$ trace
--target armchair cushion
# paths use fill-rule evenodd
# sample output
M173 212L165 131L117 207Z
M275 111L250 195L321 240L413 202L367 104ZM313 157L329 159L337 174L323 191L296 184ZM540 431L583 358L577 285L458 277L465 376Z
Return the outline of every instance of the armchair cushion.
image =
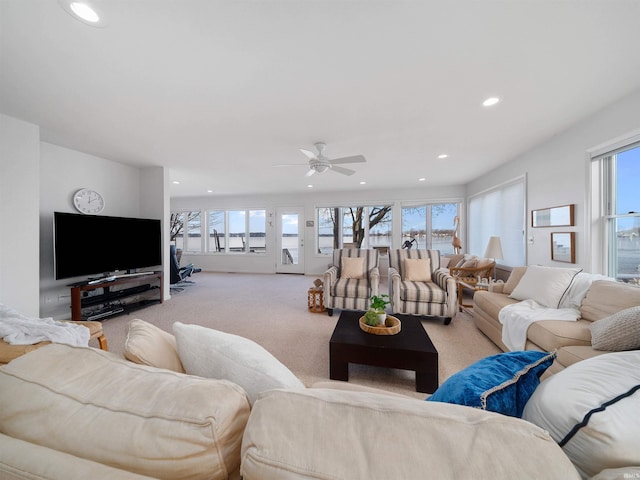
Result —
M400 299L405 301L437 303L446 303L447 299L446 291L441 288L430 281L426 282L402 281L400 288Z
M429 258L407 258L403 260L404 272L403 280L413 282L432 282L431 273L431 262Z
M363 257L350 257L342 256L342 265L341 278L348 279L361 279L365 278L365 262L364 264L365 258Z

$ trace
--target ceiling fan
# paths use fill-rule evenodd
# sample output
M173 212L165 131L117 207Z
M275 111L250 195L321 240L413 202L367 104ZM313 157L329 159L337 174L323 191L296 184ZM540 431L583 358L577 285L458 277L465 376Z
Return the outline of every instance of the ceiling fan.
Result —
M358 155L338 158L332 160L322 155L327 144L320 142L314 144L318 152L317 154L305 149L299 149L309 159L307 164L300 163L296 164L282 164L274 165L275 167L288 166L308 166L309 169L304 176L310 176L316 173L322 173L328 170L332 170L343 175L352 175L356 172L350 169L338 166L339 164L359 163L363 163L367 161L363 155Z

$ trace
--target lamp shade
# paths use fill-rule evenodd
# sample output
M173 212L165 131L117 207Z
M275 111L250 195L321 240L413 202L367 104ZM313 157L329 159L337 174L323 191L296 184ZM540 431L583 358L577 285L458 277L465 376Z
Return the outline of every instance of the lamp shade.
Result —
M488 243L485 253L484 257L486 258L499 259L503 259L503 254L502 250L500 237L496 236L491 236Z

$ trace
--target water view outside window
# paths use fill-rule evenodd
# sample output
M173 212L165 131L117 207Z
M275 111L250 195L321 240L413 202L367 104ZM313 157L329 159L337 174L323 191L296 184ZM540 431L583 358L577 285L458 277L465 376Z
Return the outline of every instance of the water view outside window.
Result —
M453 253L453 247L452 243L454 230L454 219L458 214L458 203L441 203L402 208L402 243L411 242L413 249L429 249L440 250L441 254Z
M249 248L250 252L259 253L266 253L266 210L249 210Z
M318 240L318 253L322 254L331 255L334 249L346 247L365 248L374 248L380 246L391 246L392 232L392 205L380 206L327 207L317 208Z
M609 275L619 280L639 284L640 280L640 195L637 188L640 183L640 146L636 146L627 150L616 153L610 157L612 185L612 214L608 218L609 240Z
M201 221L202 217L201 212L189 212L185 227L187 234L184 240L184 245L183 250L187 252L202 252L202 242Z
M376 206L372 207L369 207L370 211L369 219L370 223L369 233L368 237L370 246L374 248L379 247L391 247L392 243L392 212L389 206Z
M229 222L229 243L228 252L244 252L246 249L246 243L245 239L246 235L246 210L232 210L228 212Z
M222 211L211 211L207 212L208 222L208 235L207 252L224 252L226 243L225 234L225 211L221 210Z

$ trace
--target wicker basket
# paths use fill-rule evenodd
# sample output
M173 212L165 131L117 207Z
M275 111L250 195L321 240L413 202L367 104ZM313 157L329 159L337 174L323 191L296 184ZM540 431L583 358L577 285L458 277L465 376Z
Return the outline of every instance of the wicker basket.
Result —
M359 322L360 328L364 331L371 334L380 335L393 335L399 333L401 330L401 323L399 319L393 316L387 315L386 319L385 326L371 326L367 325L364 321L364 317L360 317Z

